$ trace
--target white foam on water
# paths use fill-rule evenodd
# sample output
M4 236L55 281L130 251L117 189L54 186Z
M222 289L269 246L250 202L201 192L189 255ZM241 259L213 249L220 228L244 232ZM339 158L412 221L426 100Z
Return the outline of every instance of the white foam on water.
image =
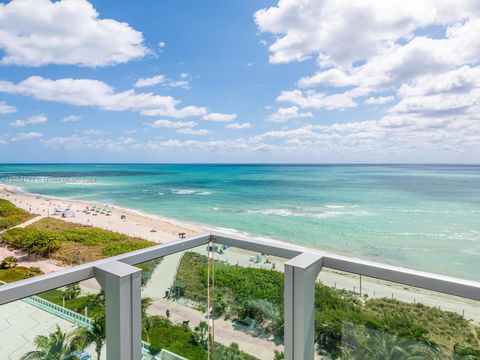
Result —
M202 191L194 189L170 189L170 190L173 194L180 195L199 195L204 196L211 195L212 193L208 191Z
M195 193L196 191L197 190L187 189L170 189L170 190L173 194L180 195L191 195Z
M269 216L292 217L304 217L321 219L342 216L354 216L352 217L372 215L368 212L363 210L350 211L344 206L340 206L333 208L330 206L325 206L325 208L310 208L304 208L298 207L293 209L277 208L271 208L259 210L247 210L247 213L255 214L259 214ZM340 209L341 208L346 209L343 211L334 210L335 209ZM332 210L326 210L326 208Z

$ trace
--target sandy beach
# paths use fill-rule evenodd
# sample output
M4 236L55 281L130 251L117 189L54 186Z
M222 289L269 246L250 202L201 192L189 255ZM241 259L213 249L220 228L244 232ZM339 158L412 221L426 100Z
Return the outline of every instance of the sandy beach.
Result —
M39 216L18 226L25 226L42 218L53 214L56 208L64 209L69 208L73 210L74 218L62 218L62 220L101 228L149 240L160 244L178 240L179 234L183 232L188 237L211 231L208 226L187 223L158 216L154 216L105 204L83 201L57 198L27 193L16 187L0 184L0 197L27 211ZM408 302L419 302L464 315L468 318L480 323L480 304L472 300L464 299L425 290L363 277L362 282L362 294L371 297L389 297ZM218 254L214 255L221 261L246 267L259 267L270 269L274 266L276 270L283 272L283 266L286 259L270 257L268 262L253 263L250 259L257 254L243 249L231 248L224 254ZM319 276L319 280L330 286L360 293L359 275L343 273L329 269L323 269ZM41 259L29 262L24 262L23 266L35 266L40 267L42 271L47 272L58 270L62 265L46 259ZM100 214L94 215L94 211L89 214L83 212L86 208L90 208L97 206L107 209L112 212L110 216ZM11 255L22 255L0 246L0 258ZM173 263L167 272L175 273L178 263ZM275 242L280 241L258 237L260 239ZM221 230L228 232L228 228Z
M57 208L72 210L74 217L61 219L66 221L93 226L149 240L158 243L164 243L177 240L183 231L188 238L211 230L206 226L189 224L165 218L143 214L105 204L56 198L25 193L16 187L0 185L0 198L6 199L21 208L38 215L20 226L25 226L47 216L52 216ZM419 302L446 310L456 312L476 322L480 322L480 307L478 302L396 284L388 283L369 278L362 278L362 290L358 275L342 273L325 268L320 274L319 279L326 285L359 293L370 298L386 297L412 303ZM148 284L143 290L143 295L152 298L153 303L149 311L153 314L163 314L168 307L174 320L182 321L189 320L192 327L204 318L203 314L182 304L164 299L165 292L173 283L181 254L173 254L164 259L154 272ZM272 353L274 349L282 350L282 348L265 339L254 338L233 329L231 321L219 320L219 340L229 345L228 339L235 339L243 350L251 352L255 349L265 356ZM229 248L224 254L215 254L216 259L234 265L249 267L258 267L283 271L286 259L269 257L267 262L253 263L250 258L258 254L246 250ZM60 269L63 265L47 259L23 260L19 261L22 266L38 266L44 273ZM98 292L98 284L94 281L87 281L82 287L84 292ZM0 247L0 258L11 255L22 256L19 252ZM110 211L109 215L84 210L93 206L98 206ZM205 246L193 250L206 254Z
M72 209L74 217L61 219L63 220L85 225L90 225L104 229L118 232L152 241L158 243L163 243L175 240L179 238L178 234L183 231L187 237L193 236L207 231L207 229L197 225L188 224L169 219L143 214L106 204L73 200L69 200L25 193L16 187L10 186L0 185L0 198L8 200L18 207L42 217L53 216L55 209ZM92 212L89 214L82 212L87 208L91 208L95 206L111 211L109 216L103 214ZM121 219L123 215L126 219Z

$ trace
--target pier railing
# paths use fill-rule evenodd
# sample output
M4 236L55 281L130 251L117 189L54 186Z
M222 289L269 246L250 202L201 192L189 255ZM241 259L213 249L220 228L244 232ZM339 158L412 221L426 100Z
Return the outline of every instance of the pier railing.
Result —
M315 284L322 269L333 272L343 272L354 275L356 283L351 289L357 292L368 291L375 294L365 282L365 278L383 281L402 286L416 288L457 297L466 301L480 301L480 283L357 259L293 245L224 234L215 232L164 244L50 273L0 286L0 306L18 300L30 297L36 294L93 278L97 280L105 293L106 315L106 335L107 359L112 360L140 359L142 347L141 334L141 270L134 265L203 246L210 248L213 244L220 244L271 256L286 259L283 264L284 280L284 344L285 360L313 359L315 354L314 324L315 316L314 302L315 292ZM415 303L415 297L410 300Z

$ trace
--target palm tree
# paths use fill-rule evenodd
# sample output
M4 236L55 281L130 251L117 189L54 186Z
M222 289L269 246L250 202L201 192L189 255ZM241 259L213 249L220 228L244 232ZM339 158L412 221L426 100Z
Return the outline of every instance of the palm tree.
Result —
M147 314L147 310L150 305L151 305L152 301L150 298L146 297L141 299L141 309L142 329L143 335L147 342L150 342L148 331L151 327L152 323L151 322L151 317Z
M201 321L198 326L194 327L195 337L196 341L207 349L208 345L207 336L208 330L208 326L207 322L203 321Z
M342 359L346 360L363 359L403 360L419 359L442 360L447 358L438 346L434 343L427 340L416 340L400 337L398 335L385 333L364 327L358 326L352 326L347 331L351 333L348 334L349 340L341 347Z
M65 298L68 300L70 300L74 299L79 296L81 291L80 287L78 283L74 283L76 284L71 284L67 285L63 293Z
M16 257L12 256L8 256L4 258L0 264L0 269L10 269L16 267L18 263L18 259Z
M37 350L31 351L25 354L21 357L21 360L64 360L66 356L77 349L74 343L72 343L69 335L61 331L60 327L57 324L56 331L46 336L37 336L34 340Z
M87 328L80 328L74 332L71 341L79 348L86 348L91 344L95 344L95 351L97 355L97 359L100 359L103 346L104 346L106 337L105 322L105 315L102 314L94 318L93 322L91 326Z
M220 354L219 360L239 360L243 359L241 351L238 344L234 342L232 342L230 346L225 349L221 355Z

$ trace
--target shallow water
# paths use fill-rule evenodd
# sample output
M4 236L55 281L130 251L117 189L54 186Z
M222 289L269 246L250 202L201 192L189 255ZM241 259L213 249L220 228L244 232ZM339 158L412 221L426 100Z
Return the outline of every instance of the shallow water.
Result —
M0 165L0 176L95 177L97 182L90 184L47 184L13 183L27 191L48 195L96 201L134 209L147 213L226 228L388 263L466 278L480 280L480 166L414 165L159 165L143 164L69 164L23 165Z

